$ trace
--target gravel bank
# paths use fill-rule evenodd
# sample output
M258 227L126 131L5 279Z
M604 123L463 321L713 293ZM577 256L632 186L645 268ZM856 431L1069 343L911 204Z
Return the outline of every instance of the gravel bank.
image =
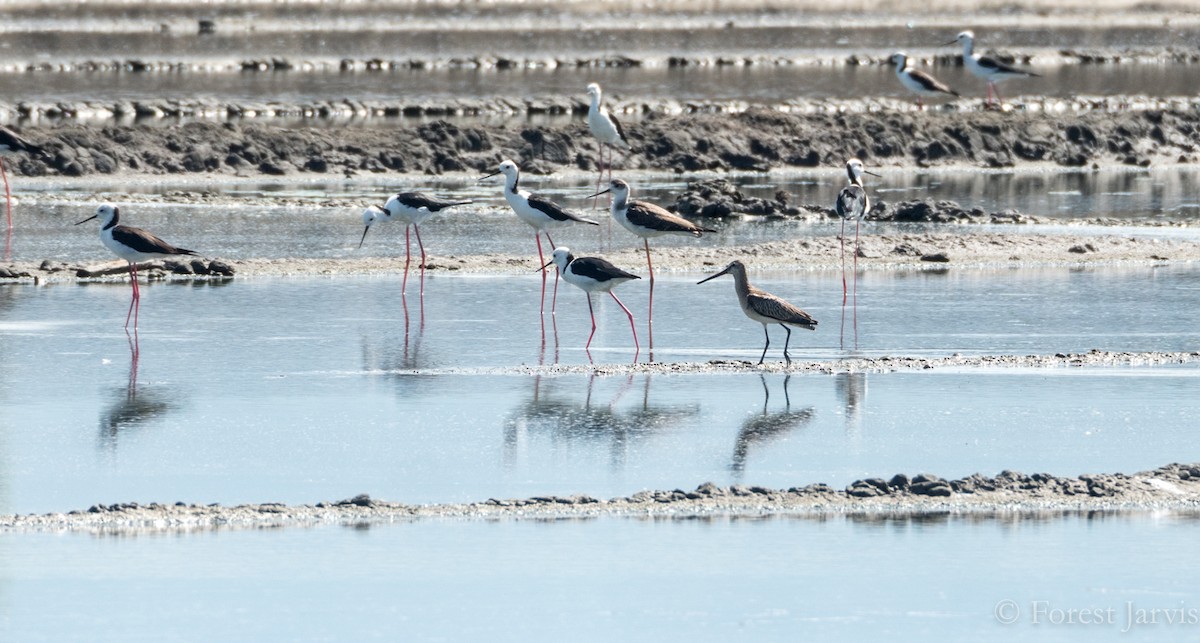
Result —
M1061 477L1044 473L1026 474L1005 470L991 477L978 474L951 480L925 473L858 480L840 490L821 483L783 489L736 485L724 488L707 482L692 490L643 491L630 496L604 499L581 495L489 500L464 504L411 505L374 499L364 494L349 499L305 505L266 503L225 507L218 505L117 503L63 513L0 516L0 532L71 531L118 533L402 522L425 519L549 519L609 516L626 517L689 518L700 516L786 514L799 515L909 515L963 513L1008 513L1038 511L1095 511L1200 508L1200 464L1170 464L1153 470L1135 473L1086 474L1075 477Z

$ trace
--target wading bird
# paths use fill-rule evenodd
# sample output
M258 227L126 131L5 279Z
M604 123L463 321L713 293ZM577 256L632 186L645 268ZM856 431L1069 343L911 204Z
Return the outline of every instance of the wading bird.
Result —
M563 279L585 291L587 297L592 326L585 348L588 350L596 329L596 322L591 297L592 292L608 292L626 314L629 320L635 345L635 361L636 352L640 352L633 315L629 310L612 291L615 286L640 277L616 267L606 260L596 257L575 257L567 247L559 247L553 251L551 260L542 268L555 264Z
M497 172L481 177L481 181L500 174L505 176L504 196L517 217L534 228L542 272L541 310L544 315L544 298L546 283L545 267L550 265L545 259L540 238L544 233L553 250L554 243L549 234L549 229L576 223L599 225L597 222L581 217L545 197L533 194L519 187L520 171L515 162L506 159L502 161ZM552 303L552 315L556 304L557 280Z
M769 345L768 324L777 323L783 327L787 333L783 354L788 365L791 361L787 348L790 342L791 326L815 331L818 323L811 315L781 298L752 286L748 280L745 266L741 261L735 260L719 272L696 283L701 284L726 274L733 275L735 291L740 306L747 317L762 324L766 341L758 364L762 364Z
M598 83L590 83L587 87L587 93L590 99L590 104L587 119L590 132L600 141L599 156L597 164L599 173L596 188L599 193L605 167L604 162L604 149L608 147L609 153L608 172L610 181L612 177L612 147L618 147L627 151L631 149L619 121L602 106L602 91Z
M997 82L1018 78L1038 77L1038 74L1012 66L995 58L973 52L974 40L974 33L968 30L959 33L955 39L943 45L961 44L963 48L963 63L971 73L987 82L987 100L990 105L994 94L997 103L1002 102L997 86Z
M959 93L924 71L914 69L909 66L910 60L904 52L897 52L890 58L895 67L895 73L901 84L912 93L916 94L918 107L923 109L923 97L930 96L947 95L958 97Z
M853 267L853 305L854 327L857 338L856 312L857 308L857 260L859 253L859 230L861 221L869 214L871 206L869 197L863 185L862 174L878 175L865 170L862 161L853 157L847 162L846 167L849 184L839 192L834 208L841 219L841 231L840 238L843 293L843 327L844 325L844 309L847 298L844 252L845 244L845 222L849 219L855 219L855 237Z
M107 248L129 264L131 277L132 297L125 325L128 329L130 316L133 317L135 331L138 323L137 311L140 307L140 292L137 276L137 263L155 259L168 258L181 255L198 255L193 251L176 247L142 229L119 224L119 208L105 203L97 208L96 214L75 224L78 225L97 218L101 219L100 239Z
M649 348L653 351L653 301L655 280L648 239L668 234L688 235L700 238L704 232L716 232L716 230L702 227L649 202L630 199L631 189L625 181L618 179L610 180L609 188L591 196L598 196L609 192L614 196L610 208L612 217L623 227L644 240L649 276L649 310L648 314Z
M362 216L365 226L359 247L361 248L371 225L377 221L402 221L405 225L406 249L406 257L402 288L402 293L406 292L406 285L411 257L410 228L415 232L421 254L420 268L421 272L421 281L420 292L423 296L424 275L426 260L426 255L420 235L419 226L436 213L448 208L470 204L472 201L455 201L441 200L413 192L403 192L390 197L382 208L371 206L365 209Z

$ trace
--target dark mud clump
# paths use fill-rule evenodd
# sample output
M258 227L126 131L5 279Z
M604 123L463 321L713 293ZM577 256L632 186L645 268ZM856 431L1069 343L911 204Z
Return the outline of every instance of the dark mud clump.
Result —
M822 207L806 205L792 205L792 194L781 190L776 192L773 199L767 199L745 195L736 185L725 179L718 178L689 182L686 191L677 197L671 209L682 216L691 217L726 218L747 215L773 217L823 217L828 214Z
M689 182L686 191L677 197L670 209L686 217L699 217L724 218L746 216L757 216L814 220L837 217L834 208L817 204L793 204L794 196L783 190L776 191L774 198L768 199L747 195L733 183L723 177ZM1016 224L1043 223L1043 218L1024 214L1012 209L1001 212L987 212L979 208L965 209L956 202L947 200L912 200L891 204L881 199L873 202L872 209L867 218L871 220L908 223L973 224L993 223Z
M841 167L850 155L864 160L868 166L964 166L1003 168L1036 163L1070 167L1188 162L1197 158L1195 132L1200 131L1200 113L1194 110L1116 111L1055 114L1040 112L897 112L796 114L754 107L741 114L651 114L628 130L635 151L616 158L617 168L676 171L760 171L776 168ZM127 125L94 128L76 124L24 128L23 135L49 150L45 158L22 157L16 164L19 174L75 176L122 173L251 175L385 173L434 174L491 170L502 159L510 156L535 172L594 168L598 145L581 121L546 127L458 125L444 120L382 128L301 128L259 124L201 123L154 127Z

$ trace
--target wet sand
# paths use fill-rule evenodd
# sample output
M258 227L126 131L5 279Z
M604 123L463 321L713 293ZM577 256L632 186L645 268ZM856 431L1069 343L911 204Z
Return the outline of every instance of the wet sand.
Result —
M374 499L365 494L343 500L304 505L269 503L224 507L219 505L122 503L42 515L0 516L0 532L69 531L104 533L165 532L271 527L392 523L428 519L541 520L610 517L682 519L719 515L850 515L909 516L935 514L1007 514L1092 511L1193 510L1200 507L1200 464L1171 464L1153 470L1129 474L1088 474L1072 477L1004 471L990 477L978 474L950 481L929 473L857 480L840 491L821 483L783 489L736 485L724 488L706 482L693 490L642 491L632 496L602 499L579 495L487 500L464 504L413 505Z

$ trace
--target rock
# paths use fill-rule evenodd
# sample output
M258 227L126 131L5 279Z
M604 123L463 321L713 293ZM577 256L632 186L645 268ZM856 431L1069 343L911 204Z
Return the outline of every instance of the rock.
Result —
M944 252L939 252L923 255L920 257L920 261L942 263L946 263L950 262L949 256Z
M208 264L208 270L209 274L224 276L234 276L234 268L224 261L214 260Z
M943 480L928 480L916 482L914 477L914 481L909 488L910 492L917 495L940 496L949 496L953 493L950 484Z
M888 486L898 489L906 489L910 484L909 477L901 473L893 476L888 482Z

